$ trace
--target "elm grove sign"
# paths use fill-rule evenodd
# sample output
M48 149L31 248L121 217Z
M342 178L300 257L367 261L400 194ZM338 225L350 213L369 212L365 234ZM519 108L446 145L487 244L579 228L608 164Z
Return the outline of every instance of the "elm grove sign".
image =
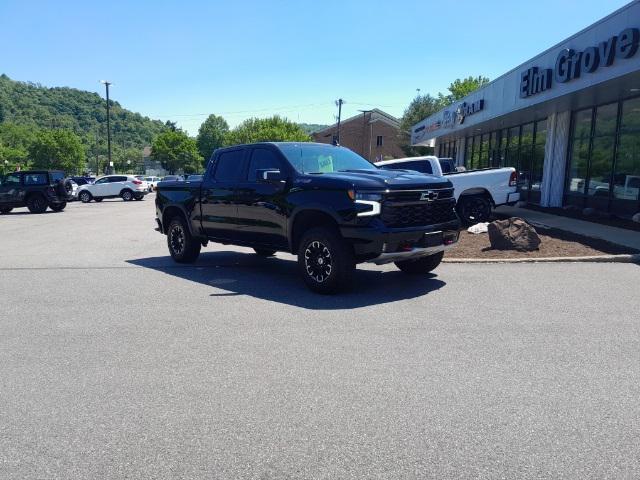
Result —
M597 45L588 47L581 51L577 51L569 48L561 50L558 54L554 68L544 68L532 67L521 73L519 93L522 99L551 89L554 82L565 83L581 77L581 75L593 73L602 67L610 67L616 59L622 60L631 58L637 53L640 42L640 30L636 28L627 28L618 35L601 42Z

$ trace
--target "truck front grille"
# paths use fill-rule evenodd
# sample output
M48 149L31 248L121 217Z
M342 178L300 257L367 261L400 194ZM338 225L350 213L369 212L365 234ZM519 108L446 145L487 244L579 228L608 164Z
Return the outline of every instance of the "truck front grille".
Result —
M385 200L382 205L381 218L383 222L387 227L394 228L424 226L448 222L457 219L454 209L455 201L452 197L447 199L431 201L421 201L417 203L396 202L389 200Z

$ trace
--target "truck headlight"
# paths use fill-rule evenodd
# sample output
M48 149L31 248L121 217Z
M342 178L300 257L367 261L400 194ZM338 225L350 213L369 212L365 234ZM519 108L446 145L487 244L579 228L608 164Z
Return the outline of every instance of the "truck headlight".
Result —
M355 192L355 203L366 206L367 209L356 214L360 217L380 215L381 209L381 205L382 195L378 193L371 193Z

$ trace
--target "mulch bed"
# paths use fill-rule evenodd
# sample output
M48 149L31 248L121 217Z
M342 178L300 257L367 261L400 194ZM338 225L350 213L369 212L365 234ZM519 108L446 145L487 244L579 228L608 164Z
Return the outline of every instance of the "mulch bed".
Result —
M491 250L488 233L471 234L464 230L460 233L460 239L456 247L446 252L445 258L467 258L490 259L532 258L555 257L575 257L620 254L631 254L640 253L635 250L613 244L602 240L594 239L554 229L535 228L542 242L538 250L530 252L521 252L513 250Z

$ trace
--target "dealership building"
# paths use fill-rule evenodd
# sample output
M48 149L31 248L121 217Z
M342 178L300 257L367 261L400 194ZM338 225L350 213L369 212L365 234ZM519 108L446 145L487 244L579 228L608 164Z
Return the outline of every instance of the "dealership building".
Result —
M627 218L640 211L640 0L636 0L489 83L471 94L413 126L411 134L412 145L433 145L437 156L455 158L458 164L467 168L480 168L512 166L519 172L521 197L526 202L546 207L576 206L582 208L590 207Z

